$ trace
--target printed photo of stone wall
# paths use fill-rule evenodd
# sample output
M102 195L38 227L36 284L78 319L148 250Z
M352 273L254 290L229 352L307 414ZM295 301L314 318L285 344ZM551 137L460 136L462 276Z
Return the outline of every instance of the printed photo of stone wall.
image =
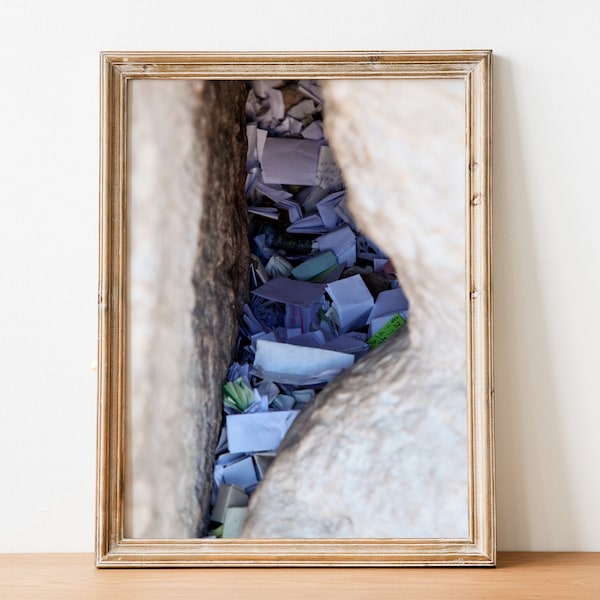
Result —
M467 538L469 534L468 481L465 171L465 86L460 79L274 80L259 81L137 80L130 83L128 113L127 397L125 536L133 538Z

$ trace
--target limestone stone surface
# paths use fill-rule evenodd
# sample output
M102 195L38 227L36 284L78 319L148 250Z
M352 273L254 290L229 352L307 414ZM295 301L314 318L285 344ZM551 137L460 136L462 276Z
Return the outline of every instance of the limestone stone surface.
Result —
M324 82L326 131L347 185L349 207L362 230L390 256L410 303L409 330L383 344L331 383L294 422L265 478L252 497L242 537L331 537L468 538L468 465L466 399L465 184L465 92L461 80L374 80Z
M221 420L221 384L227 372L237 336L237 316L246 295L249 256L244 188L246 145L244 113L245 89L241 82L133 81L129 86L130 151L128 187L129 311L128 379L125 532L130 537L182 538L203 535L206 524L212 476L212 458Z

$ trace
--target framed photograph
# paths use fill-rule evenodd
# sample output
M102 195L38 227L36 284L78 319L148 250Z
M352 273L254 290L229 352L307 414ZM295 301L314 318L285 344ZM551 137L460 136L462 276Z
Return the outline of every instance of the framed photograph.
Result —
M98 567L122 567L495 565L491 230L491 50L399 52L227 53L108 52L101 55L101 146L97 507L96 559Z

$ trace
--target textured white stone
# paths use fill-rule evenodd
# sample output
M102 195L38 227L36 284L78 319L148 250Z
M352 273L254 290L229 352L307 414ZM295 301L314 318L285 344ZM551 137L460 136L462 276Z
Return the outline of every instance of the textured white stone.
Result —
M129 82L130 151L128 193L129 270L127 436L125 535L133 537L182 538L200 535L206 523L212 476L212 457L221 418L221 383L225 377L237 336L237 315L247 289L248 250L244 193L245 131L243 108L245 93L243 84L236 82L145 81Z
M465 94L462 80L342 80L324 82L326 131L346 181L349 206L359 226L390 256L410 302L409 332L390 340L336 379L298 416L265 478L251 499L243 537L435 537L464 538L468 536L468 467L466 406L465 173Z

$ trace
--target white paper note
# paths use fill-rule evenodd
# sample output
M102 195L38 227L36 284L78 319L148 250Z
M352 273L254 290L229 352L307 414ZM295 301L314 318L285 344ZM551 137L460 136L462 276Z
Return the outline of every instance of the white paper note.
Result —
M317 176L317 165L319 157L320 143L316 141L293 138L279 138L269 137L266 141L263 152L262 160L263 174L263 181L268 184L277 183L283 184L314 185L319 183Z
M299 411L274 411L263 413L228 415L226 421L229 448L230 452L249 452L272 451L276 450Z
M319 185L325 189L333 191L336 190L341 190L344 186L341 171L335 160L335 159L331 150L328 146L322 146L320 149L317 167L317 180Z
M260 297L279 302L310 308L322 298L325 288L325 284L319 284L293 280L281 277L275 277L265 284L255 289L252 293Z
M327 292L331 297L334 304L338 320L338 325L341 333L345 333L354 329L359 329L365 325L370 312L374 304L372 296L359 274L343 279L327 284L326 288Z
M305 139L320 140L324 140L324 135L322 123L321 121L315 121L302 130L301 134Z
M257 483L258 481L252 456L247 457L225 466L223 472L223 481L225 484L234 485L242 489L245 489ZM255 413L258 414L269 414L267 413ZM239 415L243 417L247 415Z
M313 114L316 112L317 108L314 101L311 99L305 99L296 104L290 108L287 112L289 116L300 121Z
M345 198L345 191L339 191L328 195L317 204L317 210L325 226L330 230L334 230L340 221L340 218L336 210L337 205Z
M236 538L240 537L241 533L248 511L247 507L229 507L225 513L222 537L225 538Z
M275 220L279 220L279 210L274 207L270 207L256 206L254 207L249 207L247 212L254 214Z
M310 331L304 334L293 337L288 337L287 343L293 345L309 347L316 348L323 346L326 342L323 332L319 330L315 331Z
M351 366L354 362L354 356L350 354L317 348L298 346L262 340L257 340L257 348L253 367L260 369L265 379L283 383L292 383L306 381L315 382L331 380L335 375Z
M319 214L312 214L298 220L287 228L286 231L290 233L324 233L328 231L327 227L323 222Z
M397 288L381 292L377 297L377 299L368 317L367 322L369 323L375 318L389 315L390 317L398 313L406 311L409 307L409 303L401 287L397 287Z
M370 348L366 341L362 340L350 335L345 334L337 337L323 345L322 349L334 350L341 352L362 355L368 353Z
M306 96L312 98L318 104L322 104L323 100L320 86L319 82L314 80L300 80L298 84L299 90L303 92Z
M268 185L258 179L255 186L255 189L272 200L277 201L286 200L291 198L292 194L284 190L281 185L276 184Z
M223 523L227 509L231 507L246 507L248 503L249 497L240 489L235 486L226 484L222 484L219 489L211 516L211 520Z

